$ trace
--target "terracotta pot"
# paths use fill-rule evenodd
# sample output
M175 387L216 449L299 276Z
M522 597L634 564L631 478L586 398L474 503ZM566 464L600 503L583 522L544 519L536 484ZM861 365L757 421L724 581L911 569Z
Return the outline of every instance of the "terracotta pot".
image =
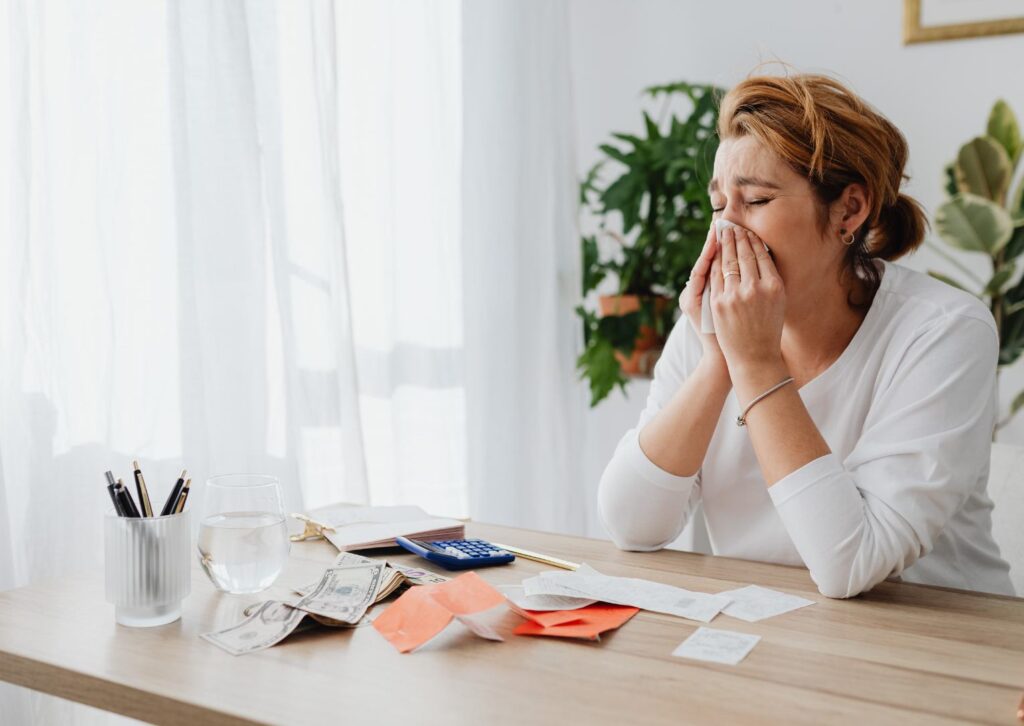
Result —
M616 350L615 354L625 375L631 377L650 377L653 373L653 369L662 352L666 338L657 334L653 327L641 324L632 355L626 356ZM599 313L601 317L624 315L640 310L641 298L636 295L624 295L618 296L606 295L599 298ZM674 302L671 298L657 297L655 301L655 309L659 314Z

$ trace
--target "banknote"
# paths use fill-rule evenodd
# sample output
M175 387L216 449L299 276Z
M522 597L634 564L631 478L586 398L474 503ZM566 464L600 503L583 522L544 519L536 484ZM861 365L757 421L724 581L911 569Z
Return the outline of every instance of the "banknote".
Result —
M254 652L273 646L295 631L307 613L282 602L271 600L265 602L250 616L240 623L220 631L202 634L201 637L233 655L240 655Z
M420 585L439 584L451 580L449 578L418 567L411 567L388 561L389 566L393 568L403 575L406 581L413 585Z
M384 564L376 564L371 566L332 568L327 569L316 588L293 604L294 607L308 613L312 613L338 621L355 624L362 618L368 608L374 601L384 568Z

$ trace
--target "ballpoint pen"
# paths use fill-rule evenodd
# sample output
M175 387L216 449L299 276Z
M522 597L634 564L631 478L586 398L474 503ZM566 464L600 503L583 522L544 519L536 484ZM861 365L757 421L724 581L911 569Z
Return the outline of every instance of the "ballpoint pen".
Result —
M173 513L183 486L187 475L187 470L183 470L180 476L167 499L161 511L161 516L165 516Z
M133 460L134 475L139 503L143 516L149 517L153 517L153 511L148 491L142 472L141 472L138 460Z
M108 483L107 490L114 507L115 513L119 516L127 516L123 510L116 491L116 481L111 471L105 471L105 476Z
M131 497L130 493L124 485L122 480L118 478L115 488L115 492L125 517L137 518L141 516L138 509Z
M181 513L183 510L190 491L191 478L188 478L184 484L180 492L178 499L172 513Z

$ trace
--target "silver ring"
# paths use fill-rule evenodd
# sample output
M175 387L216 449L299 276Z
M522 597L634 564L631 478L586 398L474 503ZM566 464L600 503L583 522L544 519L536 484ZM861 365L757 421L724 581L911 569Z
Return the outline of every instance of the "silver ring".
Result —
M739 276L740 274L739 272L735 271L728 271L723 274L723 278L726 278L733 275Z

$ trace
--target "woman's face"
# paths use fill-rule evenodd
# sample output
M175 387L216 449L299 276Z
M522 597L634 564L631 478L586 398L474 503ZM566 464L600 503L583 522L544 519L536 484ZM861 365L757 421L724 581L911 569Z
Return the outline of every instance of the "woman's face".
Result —
M723 218L752 231L768 245L788 292L808 288L837 278L823 273L840 265L844 248L835 240L832 246L824 240L819 224L818 203L810 183L750 135L725 140L719 146L715 160L713 177L709 187L710 199L716 218Z

